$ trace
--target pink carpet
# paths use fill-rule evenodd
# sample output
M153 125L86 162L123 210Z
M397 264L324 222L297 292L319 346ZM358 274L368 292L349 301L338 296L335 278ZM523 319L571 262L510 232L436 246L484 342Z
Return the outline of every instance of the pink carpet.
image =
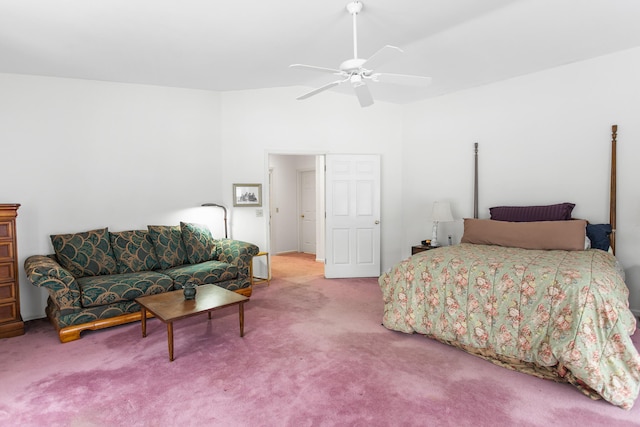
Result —
M258 285L245 308L245 337L240 339L237 308L215 311L211 321L204 315L175 322L175 361L169 363L165 327L157 318L148 322L148 337L142 340L139 323L84 334L81 340L61 345L52 326L43 320L30 321L25 336L0 340L0 426L276 426L397 426L640 426L640 402L627 412L602 401L592 401L570 385L553 383L501 368L424 337L389 331L380 325L383 305L376 279L323 280L320 267L302 256L276 256L272 258L274 277L271 286ZM634 342L640 348L640 332L636 332Z

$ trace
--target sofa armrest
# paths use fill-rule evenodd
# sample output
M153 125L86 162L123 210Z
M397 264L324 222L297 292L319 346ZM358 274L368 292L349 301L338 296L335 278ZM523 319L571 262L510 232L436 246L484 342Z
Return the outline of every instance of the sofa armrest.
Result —
M51 300L59 307L61 314L65 314L73 312L81 308L79 287L75 279L72 274L58 263L53 256L34 255L29 257L25 260L24 266L27 277L33 285L46 288L49 293Z
M232 264L238 267L238 285L241 287L250 282L249 272L253 257L259 252L258 246L247 242L230 239L217 240L217 247L218 261Z

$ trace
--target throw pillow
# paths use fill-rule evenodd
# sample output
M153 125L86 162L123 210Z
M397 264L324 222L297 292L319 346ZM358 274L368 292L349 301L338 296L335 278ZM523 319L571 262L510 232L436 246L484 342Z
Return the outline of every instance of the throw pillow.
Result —
M586 226L586 220L525 222L512 222L478 219L464 219L464 231L461 243L468 243L545 250L584 250Z
M194 264L216 259L216 244L211 232L207 226L199 224L187 223L181 222L180 225L189 263Z
M108 235L108 228L103 228L80 233L53 235L50 236L55 253L59 263L75 277L96 276L117 273L117 266Z
M591 242L591 247L594 248L603 250L608 252L610 245L610 237L609 237L612 232L612 226L609 224L587 224L586 231L587 235Z
M177 226L148 226L149 235L153 244L158 260L162 269L165 269L189 263L181 234L181 229L178 224Z
M147 230L132 230L113 233L110 233L110 240L117 263L119 273L128 273L144 271L152 271L160 268L153 244Z
M534 206L500 206L490 208L490 219L499 221L522 222L549 221L571 220L572 209L576 206L572 203L559 203L561 204Z

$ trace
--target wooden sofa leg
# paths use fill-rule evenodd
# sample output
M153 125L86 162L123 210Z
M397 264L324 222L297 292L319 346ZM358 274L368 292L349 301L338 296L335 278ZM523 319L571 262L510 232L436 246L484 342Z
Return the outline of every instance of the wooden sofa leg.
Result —
M80 333L85 330L97 330L128 323L138 321L141 319L141 313L139 312L125 314L106 319L99 319L94 321L62 328L58 332L60 341L64 343L76 340L80 338ZM152 317L152 314L148 313L147 318Z
M82 329L63 328L58 332L60 341L62 343L64 343L80 339L80 334L82 330Z

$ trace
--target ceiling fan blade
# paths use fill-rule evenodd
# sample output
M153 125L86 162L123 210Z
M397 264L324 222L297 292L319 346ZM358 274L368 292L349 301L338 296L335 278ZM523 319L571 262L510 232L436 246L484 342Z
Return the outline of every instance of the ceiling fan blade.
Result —
M362 66L370 70L373 70L397 57L405 51L397 47L389 45L386 45L369 57Z
M301 69L312 71L317 71L334 74L344 74L341 70L315 66L302 64L293 64L288 67L292 68Z
M372 105L374 102L373 98L370 92L368 87L364 83L360 83L353 86L357 97L361 107L366 107Z
M411 75L398 74L384 73L376 73L371 76L371 80L381 83L411 86L421 87L425 87L431 84L432 78L430 77Z
M322 92L332 88L342 83L347 80L339 80L330 83L306 93L296 98L298 100L303 100Z

